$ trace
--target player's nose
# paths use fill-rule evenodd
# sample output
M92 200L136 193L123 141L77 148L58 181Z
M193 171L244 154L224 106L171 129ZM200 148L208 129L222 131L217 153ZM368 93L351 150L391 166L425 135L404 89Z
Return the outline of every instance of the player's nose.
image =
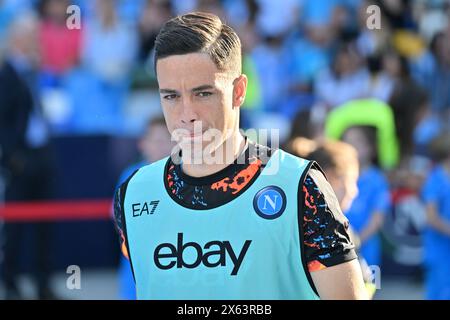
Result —
M199 120L199 117L197 111L195 110L195 106L190 99L183 99L183 103L182 107L183 111L182 110L181 122L185 124L194 123L194 122Z

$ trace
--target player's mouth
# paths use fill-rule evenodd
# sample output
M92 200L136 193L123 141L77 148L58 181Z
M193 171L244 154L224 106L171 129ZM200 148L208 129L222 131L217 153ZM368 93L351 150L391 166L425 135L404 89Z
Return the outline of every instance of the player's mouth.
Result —
M204 135L205 131L201 132L192 132L187 135L183 135L183 139L192 140L196 140L204 138L203 137L203 133Z
M203 136L204 132L200 132L202 133L192 133L188 136L192 138Z

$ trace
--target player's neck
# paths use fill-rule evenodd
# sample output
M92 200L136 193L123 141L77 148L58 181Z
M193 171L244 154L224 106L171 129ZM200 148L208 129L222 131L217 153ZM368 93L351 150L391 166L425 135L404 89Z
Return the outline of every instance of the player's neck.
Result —
M246 141L244 137L239 133L226 140L219 148L216 153L223 155L222 161L217 161L217 163L210 164L203 161L199 164L183 163L182 168L183 173L189 176L194 177L203 177L211 175L220 171L228 166L234 162L242 152L246 145ZM232 157L226 156L226 152L228 152L228 150L232 150Z

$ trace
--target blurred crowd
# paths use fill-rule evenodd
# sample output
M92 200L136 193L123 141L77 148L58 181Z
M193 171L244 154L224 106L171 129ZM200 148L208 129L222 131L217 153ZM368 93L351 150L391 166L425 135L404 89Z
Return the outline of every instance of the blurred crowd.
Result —
M118 0L77 1L59 0L2 0L0 8L0 38L2 56L7 59L19 60L37 73L36 90L42 102L43 113L52 127L53 134L93 133L130 134L124 123L130 94L143 89L154 89L156 85L152 62L154 40L162 24L172 16L192 10L204 10L218 14L240 34L245 57L244 70L251 78L250 90L244 110L244 123L250 128L259 118L256 113L273 113L287 128L282 130L282 138L286 138L291 125L290 120L301 110L314 110L314 119L318 121L330 110L350 100L368 97L373 97L390 104L404 105L407 95L401 93L412 91L417 86L427 91L426 106L413 128L402 128L401 133L414 131L414 141L422 147L448 125L450 100L448 67L450 62L448 11L448 0L380 0L376 1L346 0L313 1L303 0L286 0L279 2L260 0L192 0L186 1L138 0L134 1ZM411 116L400 105L394 110L402 117ZM74 3L80 10L68 10ZM374 10L370 5L376 5L381 11Z
M396 262L423 265L426 277L426 297L432 299L450 299L450 88L450 0L279 0L31 0L0 0L0 141L3 170L13 172L20 166L27 167L23 150L33 150L33 159L43 159L33 167L29 166L28 179L16 188L22 190L50 168L45 148L52 136L107 134L119 136L137 136L147 130L147 120L160 114L156 81L153 68L154 41L163 23L173 16L194 10L214 12L235 29L243 42L243 71L249 77L249 88L241 114L242 128L279 128L281 145L296 154L320 161L340 198L341 204L353 227L362 255L369 265L382 265L382 240L395 246L402 243L408 248ZM346 147L329 146L332 140L340 140L355 148L339 156ZM16 199L44 196L32 190ZM46 295L47 289L43 279L42 296ZM67 9L74 4L81 10ZM420 244L415 243L415 236L420 237ZM8 232L17 235L16 228ZM385 230L384 240L379 235ZM356 159L349 159L354 152Z

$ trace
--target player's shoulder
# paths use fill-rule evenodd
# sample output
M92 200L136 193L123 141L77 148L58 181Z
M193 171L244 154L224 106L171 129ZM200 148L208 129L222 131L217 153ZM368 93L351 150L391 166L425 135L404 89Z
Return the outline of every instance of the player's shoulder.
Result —
M127 189L130 183L139 183L153 181L158 172L160 176L163 169L155 170L162 166L164 169L164 165L169 162L168 161L169 156L165 158L155 162L138 167L131 171L125 179L120 183L116 189L115 194L115 198L119 199L124 198Z
M288 152L281 149L274 150L273 157L274 161L278 160L283 167L289 170L295 170L299 168L304 168L304 176L313 168L317 165L315 162L298 156Z
M147 182L153 180L157 176L161 176L162 172L164 172L166 166L169 162L170 157L165 157L165 158L143 166L139 168L128 178L128 183L134 182L132 183Z
M267 160L273 159L278 160L282 160L282 162L291 163L296 162L300 163L309 162L309 160L300 157L290 153L280 148L276 147L270 147L266 145L254 142L249 139L249 149L251 153L252 150L256 150L256 153L259 157L267 155Z

